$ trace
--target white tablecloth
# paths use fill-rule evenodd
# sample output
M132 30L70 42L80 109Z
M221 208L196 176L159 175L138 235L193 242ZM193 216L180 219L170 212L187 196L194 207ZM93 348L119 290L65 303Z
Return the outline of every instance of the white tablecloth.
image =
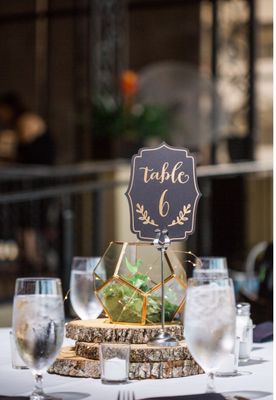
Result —
M127 390L135 391L136 400L148 397L155 397L162 396L201 393L205 391L206 379L206 375L201 375L182 378L155 380L134 381L124 385L103 385L99 379L77 378L64 377L56 375L45 374L44 381L44 389L49 393L54 393L65 400L67 399L78 400L82 399L107 400L117 400L118 391ZM254 344L252 355L252 359L245 365L239 367L240 375L235 377L222 378L216 377L216 387L218 392L234 392L250 399L261 399L272 400L273 385L272 374L273 342L262 344ZM0 395L28 395L32 390L34 383L33 376L29 370L14 370L11 366L11 362L9 336L9 329L0 329Z

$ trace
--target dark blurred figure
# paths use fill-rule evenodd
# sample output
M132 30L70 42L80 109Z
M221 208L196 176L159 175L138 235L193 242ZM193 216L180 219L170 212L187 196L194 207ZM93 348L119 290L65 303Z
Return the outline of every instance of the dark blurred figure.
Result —
M21 164L30 165L53 165L55 158L54 143L48 131L45 121L38 115L32 112L26 111L18 115L15 128L17 135L17 139L16 162ZM45 247L45 236L48 230L48 220L47 216L51 201L42 199L35 202L35 206L31 208L29 203L21 204L20 233L19 237L23 249L22 260L25 270L35 270L38 274L42 273L45 263L45 257L43 249L41 246L43 242ZM36 189L40 187L40 183L37 181L32 184L32 189Z
M9 93L0 96L0 159L4 162L11 164L24 164L30 167L33 165L53 165L55 160L55 147L45 121L37 114L31 111L27 108L16 94ZM34 274L41 274L46 265L45 256L46 237L49 225L48 218L49 210L51 203L48 199L36 200L34 201L30 200L17 204L17 231L16 235L20 250L20 264L21 274L25 275ZM24 190L38 190L41 186L41 181L36 179L23 182L24 186ZM9 151L7 151L7 142L8 134L10 147ZM5 143L2 142L2 153L1 150L1 139L5 138Z
M15 131L16 122L18 118L26 109L21 99L15 93L11 92L7 92L0 96L0 161L3 163L7 163L14 162L16 158L16 153L17 135Z
M240 295L240 301L250 302L251 306L251 312L252 318L254 323L258 324L267 321L273 321L273 243L268 243L264 251L261 252L257 257L255 261L254 269L255 273L259 280L259 288L257 296L251 296L247 293L241 292Z
M266 248L262 256L259 260L257 260L256 270L258 274L260 282L259 292L258 294L260 299L269 304L270 310L268 310L272 315L273 293L273 243L269 243Z
M9 92L0 96L0 159L7 161L24 164L36 164L53 165L55 158L54 144L45 122L40 116L28 109L17 94Z
M26 108L22 101L17 94L12 92L8 92L0 95L0 130L9 129L14 129L17 119L22 113L26 111Z
M17 141L16 162L23 164L36 164L53 165L55 160L55 153L54 144L51 136L50 135L45 122L41 117L34 113L30 112L23 112L18 118L16 122Z

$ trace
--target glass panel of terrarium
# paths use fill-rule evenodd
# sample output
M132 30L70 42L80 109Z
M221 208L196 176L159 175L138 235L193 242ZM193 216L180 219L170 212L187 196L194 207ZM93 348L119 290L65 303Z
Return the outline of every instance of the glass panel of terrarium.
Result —
M185 299L186 293L186 288L181 284L178 281L175 277L171 277L165 284L165 320L169 322L173 320L180 307L182 306ZM148 323L156 323L161 321L161 286L160 286L150 294L147 299L147 312L146 319Z
M141 294L134 288L120 280L121 279L114 278L107 284L102 288L98 291L98 296L102 303L108 315L113 322L142 323L142 317L144 301L144 296Z
M185 283L187 279L186 276L186 269L185 271L187 259L189 257L184 256L184 252L181 252L183 256L180 260L177 256L177 254L173 249L168 249L166 253L165 252L165 257L173 270L175 275L181 280ZM180 253L178 250L178 254Z
M126 247L126 244L122 242L120 243L115 242L111 242L109 246L94 271L95 277L95 289L98 290L104 283L112 278L114 274L124 252L124 247Z
M146 293L160 283L161 277L160 252L151 244L142 243L133 244L129 243L126 249L119 268L118 275L137 288ZM164 262L164 275L166 279L173 273L166 259Z
M176 250L175 248L173 251L172 257L170 252L170 259L172 263L173 268L176 273L177 277L184 280L186 282L187 278L188 276L188 278L193 276L194 269L199 262L200 262L200 258L190 251ZM184 279L182 276L183 272L184 274Z

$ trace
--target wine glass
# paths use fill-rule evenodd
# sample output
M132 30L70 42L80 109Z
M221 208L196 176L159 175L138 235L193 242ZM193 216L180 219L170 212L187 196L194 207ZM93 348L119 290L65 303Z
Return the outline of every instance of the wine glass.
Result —
M199 257L201 258L197 258L195 267L193 273L193 277L196 278L219 279L228 277L228 274L227 261L225 257Z
M217 370L226 357L233 351L235 339L235 303L233 285L231 279L227 278L215 280L213 279L201 279L189 278L188 283L187 294L184 315L184 335L189 349L196 362L200 365L207 374L207 387L206 392L215 392L214 377Z
M80 319L86 320L91 319L95 319L99 316L103 309L95 294L94 288L93 277L93 272L100 259L99 257L74 257L73 260L71 269L70 290L70 299L73 309Z
M42 388L42 375L54 361L62 345L64 336L64 309L61 283L59 279L55 278L19 278L16 280L15 293L13 307L13 333L15 340L17 349L22 359L25 363L32 371L35 377L35 387L30 397L31 400L35 400L54 399L45 394Z

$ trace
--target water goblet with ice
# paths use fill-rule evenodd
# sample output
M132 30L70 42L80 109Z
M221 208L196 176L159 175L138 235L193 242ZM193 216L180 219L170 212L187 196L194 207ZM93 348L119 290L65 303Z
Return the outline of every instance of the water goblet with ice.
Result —
M35 377L35 387L30 397L31 400L38 400L53 399L53 397L46 395L42 388L42 375L54 361L62 345L64 336L64 310L61 283L59 279L53 278L17 278L16 283L13 310L13 332L18 352L23 361L31 370Z
M221 364L233 349L235 340L235 302L233 286L231 279L226 278L222 279L198 279L192 278L188 280L188 285L184 318L184 335L189 349L196 362L201 366L208 375L206 392L215 392L214 379L215 374Z
M228 272L227 261L225 257L201 257L196 259L195 266L196 266L193 271L193 277L197 279L197 278L218 279L227 278L228 276Z
M96 319L100 315L102 311L102 307L95 295L95 292L93 280L93 272L100 259L101 258L95 257L74 257L72 263L70 283L70 300L73 308L78 317L83 320Z

